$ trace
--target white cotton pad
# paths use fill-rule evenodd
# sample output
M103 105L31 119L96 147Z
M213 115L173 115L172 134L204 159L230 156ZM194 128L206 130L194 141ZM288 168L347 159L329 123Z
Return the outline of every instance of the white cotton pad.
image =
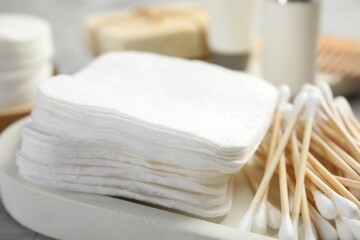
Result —
M47 186L66 190L104 194L129 198L176 209L204 217L217 217L225 214L230 210L232 194L232 174L236 172L247 162L259 145L267 131L277 102L278 94L276 88L264 81L252 76L202 62L174 58L145 53L124 52L106 54L93 62L84 70L72 76L60 76L52 78L39 86L37 101L32 112L32 121L22 128L22 145L17 154L17 163L20 174L31 181ZM261 219L266 220L265 208ZM266 229L266 222L262 222L261 228Z
M115 146L113 150L106 144L98 145L94 144L78 146L80 147L78 149L74 148L59 146L60 144L53 145L46 142L45 137L43 141L27 134L29 132L29 128L27 127L23 129L22 148L21 153L28 158L40 163L51 165L62 165L71 164L81 166L81 165L110 167L115 168L123 168L131 164L133 168L145 169L150 172L157 171L155 172L166 174L175 174L201 181L202 179L209 183L213 184L218 183L227 179L227 176L220 172L206 170L202 171L185 168L179 165L164 164L153 159L152 161L147 161L139 156L133 154L125 155L119 151L118 153Z
M101 194L106 195L123 197L137 200L157 205L164 207L175 209L195 215L211 218L221 216L229 212L232 205L233 183L232 181L230 182L228 194L226 195L223 203L217 206L213 207L208 207L200 206L177 200L178 199L169 199L162 197L156 197L152 195L148 195L143 193L132 192L126 189L115 187L103 186L79 183L74 183L75 181L72 182L46 179L41 176L33 176L22 169L20 169L20 174L27 179L36 183L50 187L65 190Z
M30 167L36 170L53 173L54 174L64 174L78 176L116 177L122 179L126 179L155 184L198 193L207 194L212 194L216 195L224 193L223 188L224 190L227 186L228 179L216 184L207 184L190 178L168 174L168 175L155 172L145 171L139 168L133 168L129 167L125 168L110 167L82 165L56 165L48 164L46 165L25 157L20 152L17 156L20 167ZM100 158L98 162L102 162Z
M6 108L24 104L30 104L34 102L37 90L38 85L44 80L48 79L52 75L53 69L51 62L46 62L37 68L32 71L27 73L29 75L18 76L21 78L10 78L12 77L16 77L16 75L10 77L9 75L2 79L0 77L0 108Z
M180 189L175 187L169 187L148 181L140 181L129 178L126 177L128 176L118 177L114 174L106 176L91 174L85 174L81 173L77 174L72 174L59 171L52 171L52 169L44 166L40 167L36 164L29 162L18 156L17 164L23 173L28 176L36 178L61 182L66 182L80 184L86 184L96 186L111 187L128 190L134 192L155 196L161 198L172 199L176 196L175 200L176 200L203 207L215 207L222 204L225 200L231 186L231 184L226 184L224 188L224 194L216 195L201 193L197 193L192 191ZM181 179L171 179L171 183L182 185L184 181ZM155 175L147 174L147 178L153 178L162 179ZM169 178L161 178L164 180L170 180Z
M34 16L18 14L0 14L0 70L12 68L16 66L20 66L51 58L53 54L53 50L51 32L51 28L48 22L40 18Z
M235 158L234 160L218 161L219 166L234 163L240 166L250 158L265 134L270 123L277 99L277 91L272 85L255 77L198 61L192 61L167 57L146 53L125 52L123 53L111 53L104 55L98 59L87 68L74 76L74 78L62 76L53 78L40 86L38 101L33 114L34 122L53 132L54 128L41 119L42 115L37 111L44 102L55 102L56 107L63 105L62 111L52 111L53 119L59 114L66 114L71 115L75 110L77 118L89 116L88 112L95 113L108 119L107 122L98 123L87 118L87 124L92 129L81 129L83 136L96 134L95 129L108 127L115 132L119 129L135 134L139 138L159 143L178 145L189 147L209 149L214 152ZM83 112L76 111L81 108Z

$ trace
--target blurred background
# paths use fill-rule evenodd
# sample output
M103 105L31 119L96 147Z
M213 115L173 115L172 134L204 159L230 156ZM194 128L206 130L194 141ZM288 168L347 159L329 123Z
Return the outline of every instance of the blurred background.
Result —
M53 67L51 74L72 74L85 66L97 55L108 50L141 50L152 51L180 57L200 59L216 63L232 69L247 71L263 77L274 84L287 83L292 87L295 93L303 83L312 83L318 79L325 80L331 84L335 93L344 95L348 97L356 115L360 117L360 100L359 96L360 76L360 0L353 0L293 1L257 0L200 0L190 2L199 4L202 10L190 8L180 10L176 8L157 10L160 5L175 3L188 3L190 1L168 0L15 0L0 0L1 15L12 13L31 15L41 18L43 22L49 24L51 31L50 37L46 37L51 50L47 57ZM29 81L29 77L15 78L13 72L18 72L20 68L33 68L22 65L7 66L7 54L1 56L6 44L18 45L24 42L5 42L12 39L7 34L16 34L20 32L11 22L0 18L0 61L5 66L0 66L0 131L16 119L29 114L33 100L26 99L12 102L7 98L12 81L23 85ZM23 227L8 216L0 203L0 239L48 239ZM108 16L119 25L105 31L101 38L97 35L105 27ZM137 22L137 17L148 18L151 24ZM170 21L169 25L161 25L159 21ZM8 95L18 100L22 95ZM234 4L243 4L241 8L233 8ZM1 33L4 28L8 28L8 33ZM182 45L174 44L181 39ZM189 25L190 18L194 26ZM172 22L172 16L177 19ZM149 32L147 28L155 29ZM299 2L305 6L298 6Z
M32 0L28 1L24 0L0 0L0 10L4 13L21 13L35 15L47 20L53 25L53 36L56 53L54 57L54 61L60 73L65 73L70 74L82 68L91 60L91 56L84 44L84 40L82 34L82 23L85 17L91 14L117 10L121 8L127 8L148 5L155 5L174 2L182 2L178 0L88 0ZM320 32L329 35L337 35L351 38L360 39L360 0L323 0L322 5L320 24ZM254 29L256 36L261 36L261 34L264 6L264 1L260 0L255 0L257 5L255 17ZM203 4L207 4L206 0L191 1ZM190 1L182 1L186 3Z

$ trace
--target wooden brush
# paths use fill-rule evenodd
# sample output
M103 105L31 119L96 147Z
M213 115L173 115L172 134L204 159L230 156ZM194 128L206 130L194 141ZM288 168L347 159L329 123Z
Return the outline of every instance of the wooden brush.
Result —
M317 58L317 63L318 69L324 72L338 74L348 78L355 79L360 79L360 40L356 40L338 37L325 36L320 38L318 55Z

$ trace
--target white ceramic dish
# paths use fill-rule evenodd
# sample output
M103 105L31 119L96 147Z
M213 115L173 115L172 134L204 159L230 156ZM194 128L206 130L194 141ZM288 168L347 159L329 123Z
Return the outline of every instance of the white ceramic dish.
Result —
M234 197L234 203L231 213L224 217L213 219L200 219L177 212L126 200L99 195L61 191L42 187L28 182L19 175L15 163L15 153L21 143L20 127L29 119L25 118L8 127L0 136L0 187L2 201L6 210L21 224L35 231L45 235L59 239L144 239L255 239L269 239L266 237L233 228L241 218L252 197L252 192L246 177L239 173L236 180L236 187Z

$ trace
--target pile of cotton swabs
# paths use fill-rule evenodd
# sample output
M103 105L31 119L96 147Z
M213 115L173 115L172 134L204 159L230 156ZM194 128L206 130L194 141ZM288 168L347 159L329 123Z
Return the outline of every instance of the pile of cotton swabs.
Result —
M345 98L341 97L334 98L329 86L324 81L316 85L305 85L300 93L296 96L293 104L288 103L290 92L288 86L280 86L279 91L279 100L271 128L256 153L253 162L262 162L264 174L260 182L256 180L253 170L257 165L246 164L245 171L255 190L255 196L237 228L264 234L267 232L267 227L278 230L279 239L317 239L318 235L322 239L360 239L360 231L359 210L360 204L357 195L360 189L360 125L352 112L350 105ZM274 176L279 179L280 204L281 212L270 203L268 196L270 182Z

